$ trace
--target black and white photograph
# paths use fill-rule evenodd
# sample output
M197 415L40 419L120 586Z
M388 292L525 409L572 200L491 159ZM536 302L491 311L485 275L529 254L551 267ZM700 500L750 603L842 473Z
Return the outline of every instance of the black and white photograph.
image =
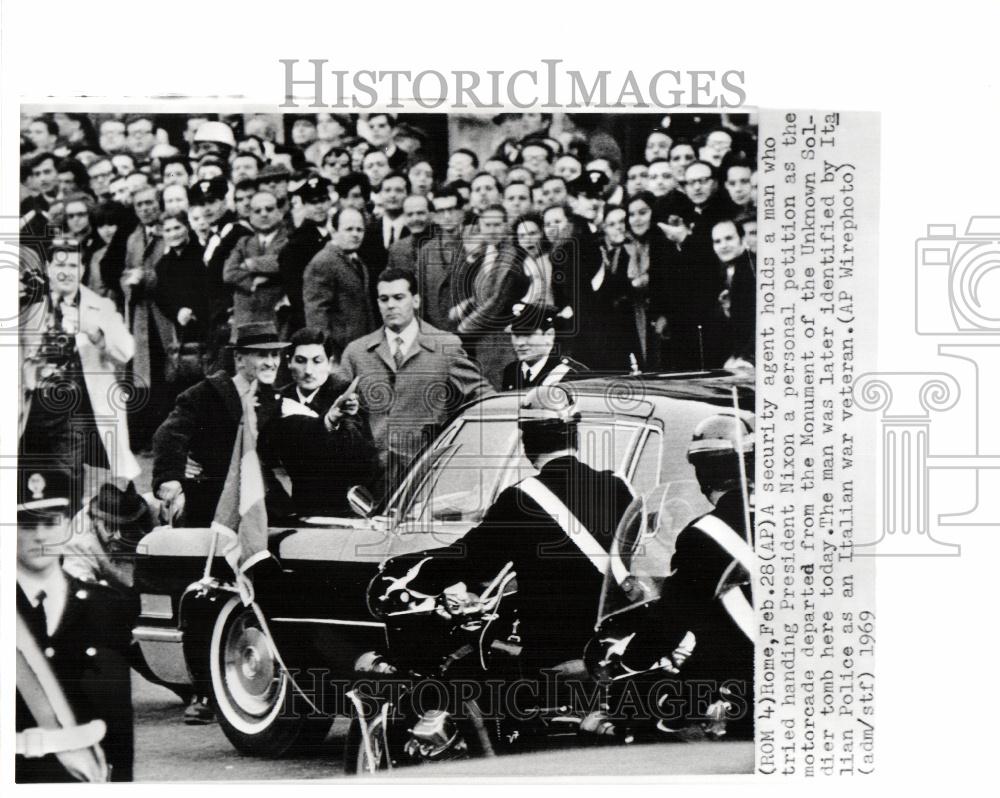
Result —
M758 133L754 113L262 113L199 109L25 106L21 110L17 615L17 782L283 779L397 773L418 777L599 773L625 755L639 774L746 774L753 769L755 628L750 579L753 567Z

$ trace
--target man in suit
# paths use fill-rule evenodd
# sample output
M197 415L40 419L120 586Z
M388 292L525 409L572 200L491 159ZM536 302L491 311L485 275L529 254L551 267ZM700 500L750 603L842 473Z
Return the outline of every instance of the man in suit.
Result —
M233 345L236 373L232 378L220 370L179 395L172 411L156 432L153 439L153 490L164 505L164 510L177 526L206 527L211 524L226 479L239 425L246 405L255 403L258 429L262 435L269 422L282 413L281 397L273 388L280 361L280 354L289 344L280 342L274 324L255 322L237 327Z
M135 340L135 355L131 368L136 393L128 416L133 444L137 451L146 448L151 433L162 418L161 397L166 393L164 384L167 342L159 332L163 327L154 299L157 282L156 266L165 251L158 218L162 210L158 190L144 187L133 194L132 201L138 224L127 240L124 269L120 282L124 297L125 319Z
M339 373L346 380L361 377L358 389L362 406L368 413L386 490L394 489L411 460L464 403L491 394L492 390L463 349L457 336L440 330L417 318L420 301L416 278L412 273L386 270L378 276L377 285L379 308L383 321L381 328L350 343L343 353Z
M233 288L233 328L253 322L276 323L277 305L284 295L278 257L288 242L288 233L282 222L277 197L269 192L260 191L251 199L251 223L255 234L240 239L226 261L223 273L223 281Z
M370 221L365 230L365 235L358 254L368 267L372 276L376 275L387 266L389 248L396 242L409 235L410 231L406 228L403 207L404 201L411 190L408 177L400 172L391 172L382 179L378 190L383 215Z
M317 419L311 423L299 414L271 425L261 444L271 459L282 462L292 482L291 500L294 511L299 516L318 515L340 517L353 515L345 496L351 486L368 484L375 475L376 461L374 446L366 415L361 414L356 393L344 394L351 388L349 383L332 374L333 344L322 329L303 327L291 337L289 369L294 381L280 391L282 396L303 406L314 413Z
M353 340L375 329L378 325L370 297L371 293L368 267L358 253L364 234L364 222L362 214L353 208L343 208L333 219L334 237L307 265L303 279L303 299L306 325L326 331L338 354Z
M140 468L131 450L127 419L116 403L122 400L120 373L134 355L134 341L111 300L98 295L80 284L82 270L78 245L69 239L54 239L47 271L50 293L24 308L19 319L20 338L22 349L24 401L21 418L19 453L23 461L38 457L69 474L72 501L80 503L85 495L84 464L111 469L112 475L128 481L139 476Z
M22 468L19 475L17 515L17 673L15 782L132 781L134 742L129 659L133 613L129 600L107 586L79 581L62 571L60 556L53 551L69 537L69 483L64 471Z
M514 320L505 328L511 337L511 341L517 360L508 364L502 375L502 390L506 391L527 389L540 385L552 385L588 372L587 367L572 358L560 356L556 348L556 335L557 309L552 306L528 304L514 306Z
M286 296L289 303L288 321L284 326L289 335L305 326L305 312L303 298L303 278L305 270L312 259L330 240L328 216L332 202L329 190L332 185L325 177L311 174L292 194L300 198L303 204L304 217L302 223L289 237L287 246L279 253L279 266Z
M416 273L417 268L417 259L421 248L432 236L434 231L430 221L430 202L427 196L414 194L406 197L403 204L403 219L405 228L410 234L393 243L388 249L387 268L400 269Z

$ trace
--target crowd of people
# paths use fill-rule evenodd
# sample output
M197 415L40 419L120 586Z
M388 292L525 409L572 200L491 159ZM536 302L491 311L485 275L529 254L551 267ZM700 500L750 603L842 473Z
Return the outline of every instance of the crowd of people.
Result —
M74 518L75 581L101 582L130 597L129 574L108 554L117 546L127 552L155 523L209 527L217 510L241 426L250 422L264 468L268 518L345 515L351 485L366 485L375 497L393 490L413 458L464 403L495 391L528 389L580 375L754 368L756 144L754 126L728 120L637 117L632 126L645 143L637 158L599 123L555 125L550 114L500 114L489 150L468 141L436 141L417 124L381 112L359 117L324 113L284 118L248 116L59 113L24 120L21 167L21 337L23 373L19 431L21 506ZM29 573L18 595L27 616L46 600ZM189 720L211 717L205 696L193 696ZM28 531L60 526L35 520L23 524ZM63 594L67 586L46 571L52 590ZM119 661L129 662L128 646L115 641ZM148 476L151 490L141 497L135 486Z
M242 325L270 324L283 344L303 329L311 329L342 373L370 377L344 353L387 323L377 294L383 269L407 278L421 330L455 335L472 372L485 382L472 390L463 376L461 396L511 385L509 367L529 351L537 372L539 347L516 347L509 332L525 307L542 320L553 351L580 367L606 374L753 367L756 144L753 125L724 124L719 116L702 120L641 118L634 122L646 139L641 160L623 164L623 147L599 124L554 129L551 114L500 114L492 152L451 145L445 161L421 127L383 113L357 117L329 114L287 117L282 132L272 116L53 114L25 120L22 166L22 306L30 311L39 349L25 356L45 363L25 381L30 393L39 373L62 366L80 399L52 419L43 400L28 404L22 418L22 452L81 451L85 460L133 479L138 468L132 453L146 452L183 391L220 370L235 374L232 343ZM89 447L78 442L95 426L86 419L116 416L115 401L127 408L127 427ZM382 466L387 463L388 439L371 416ZM292 382L287 363L280 362L276 379ZM443 418L433 413L417 427L432 427ZM79 344L58 350L66 332Z

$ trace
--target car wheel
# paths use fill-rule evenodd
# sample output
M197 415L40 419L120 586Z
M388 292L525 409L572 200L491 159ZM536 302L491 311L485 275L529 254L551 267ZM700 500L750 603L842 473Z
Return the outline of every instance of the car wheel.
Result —
M213 628L210 650L210 668L213 696L220 725L227 738L240 753L266 757L280 757L294 747L318 746L326 736L333 722L330 717L311 718L299 711L298 701L293 709L293 686L272 654L270 646L252 608L243 606L239 598L234 596L221 609Z

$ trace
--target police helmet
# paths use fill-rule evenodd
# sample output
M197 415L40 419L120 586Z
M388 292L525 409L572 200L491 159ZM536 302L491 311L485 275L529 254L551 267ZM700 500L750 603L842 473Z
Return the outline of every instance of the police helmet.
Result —
M752 422L730 412L717 414L703 419L696 427L687 451L688 461L695 467L701 482L707 481L713 485L740 478L740 468L736 453L742 453L743 467L747 479L752 480L754 471L754 443Z

